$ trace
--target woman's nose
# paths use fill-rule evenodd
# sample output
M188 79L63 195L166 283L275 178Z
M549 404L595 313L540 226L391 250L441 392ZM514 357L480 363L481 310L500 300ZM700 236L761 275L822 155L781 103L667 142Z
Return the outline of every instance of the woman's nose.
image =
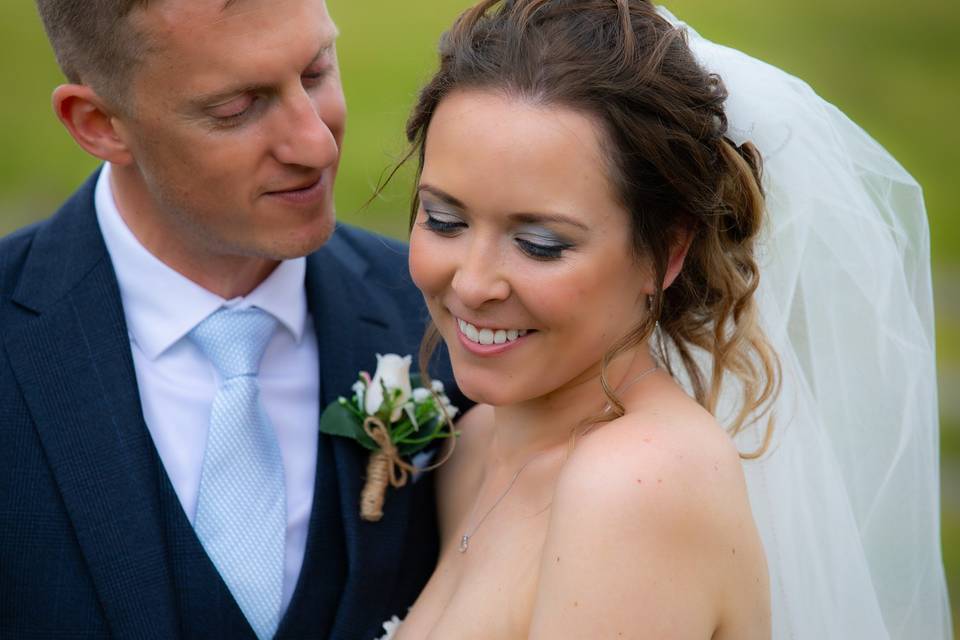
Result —
M491 243L475 243L464 255L454 275L451 286L461 302L468 307L474 309L482 307L486 303L506 300L512 291L508 281L503 274L502 261L496 246Z

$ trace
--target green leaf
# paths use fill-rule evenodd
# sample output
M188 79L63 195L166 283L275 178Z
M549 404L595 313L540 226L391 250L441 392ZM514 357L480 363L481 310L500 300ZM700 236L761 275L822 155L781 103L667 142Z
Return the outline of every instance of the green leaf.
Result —
M444 426L439 418L435 400L431 398L417 406L414 415L420 429L415 429L409 417L404 413L398 422L387 426L393 440L402 456L408 457L424 449L434 440L448 438L452 435L443 431ZM352 439L368 450L375 451L378 447L362 428L367 415L356 404L355 397L349 397L345 403L334 402L325 409L320 419L320 431L325 434ZM399 390L390 391L383 385L384 401L377 415L386 424L401 393ZM420 374L411 374L411 384L413 388L422 386Z
M416 416L418 424L422 425L430 419L439 413L432 398L431 398L416 407Z
M446 427L442 420L438 416L427 424L421 425L421 429L417 434L413 434L397 442L398 450L402 456L406 457L414 454L425 448L435 440L449 438L451 434L445 431ZM457 436L458 432L454 431L453 436Z
M332 402L324 411L320 420L320 432L329 435L348 438L356 441L369 450L377 450L376 445L363 430L362 423L349 408L337 402Z

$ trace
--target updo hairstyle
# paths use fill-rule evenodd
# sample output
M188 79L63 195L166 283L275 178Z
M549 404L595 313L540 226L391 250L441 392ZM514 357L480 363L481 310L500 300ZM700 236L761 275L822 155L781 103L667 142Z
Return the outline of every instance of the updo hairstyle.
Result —
M484 0L462 14L440 42L440 67L421 93L406 126L411 156L419 156L418 179L422 170L427 132L436 109L445 97L458 90L492 91L536 105L563 107L586 115L599 125L615 192L630 217L632 244L638 259L648 260L659 283L665 278L671 251L684 236L692 239L683 269L669 288L657 290L650 300L650 312L605 355L601 381L611 408L595 421L618 418L625 410L606 376L609 362L659 333L654 343L655 355L672 376L679 360L696 400L715 416L724 376L736 376L743 395L727 428L734 435L765 414L778 389L779 363L758 325L754 295L760 277L753 250L764 219L760 154L750 142L739 147L727 138L726 90L721 78L702 69L689 49L685 32L658 14L652 3L642 0ZM427 363L439 338L432 326L424 340L420 365ZM766 450L772 429L771 419L760 449L743 457L754 457ZM411 229L420 206L415 185L410 218Z

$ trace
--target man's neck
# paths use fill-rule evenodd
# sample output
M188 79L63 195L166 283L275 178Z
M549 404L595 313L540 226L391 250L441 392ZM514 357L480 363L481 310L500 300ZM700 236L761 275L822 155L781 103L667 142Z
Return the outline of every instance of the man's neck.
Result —
M204 245L200 234L189 228L188 224L174 215L163 217L158 214L136 169L127 167L111 167L110 186L119 213L124 223L142 246L161 262L203 288L227 300L246 296L267 279L281 262L262 257L231 254L227 251L215 251Z

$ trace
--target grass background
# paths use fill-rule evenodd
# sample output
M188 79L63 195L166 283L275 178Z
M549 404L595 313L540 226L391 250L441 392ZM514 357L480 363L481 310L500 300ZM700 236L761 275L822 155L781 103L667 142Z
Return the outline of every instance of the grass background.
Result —
M942 433L943 511L944 555L956 613L960 607L960 351L960 141L956 116L960 95L960 4L952 0L808 0L800 3L793 0L675 0L666 6L709 38L739 48L802 77L881 141L925 187L931 229L937 321ZM403 151L402 124L417 89L433 68L437 36L467 4L466 0L420 0L413 2L327 0L343 34L339 48L350 119L337 192L339 218L399 237L405 236L408 181L402 173L380 200L360 210L382 175ZM49 214L96 165L73 144L48 107L51 89L62 80L30 0L6 0L0 4L0 124L0 235Z

